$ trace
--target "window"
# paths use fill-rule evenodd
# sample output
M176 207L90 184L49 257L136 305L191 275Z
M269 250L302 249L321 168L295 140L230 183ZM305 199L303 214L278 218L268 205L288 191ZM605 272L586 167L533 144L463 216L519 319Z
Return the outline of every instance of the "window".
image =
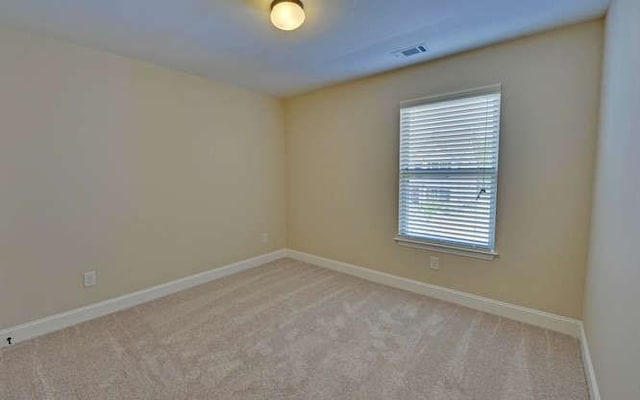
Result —
M396 240L401 244L416 247L424 247L487 259L495 257L495 231L501 96L499 85L476 90L402 103L400 112L399 231Z

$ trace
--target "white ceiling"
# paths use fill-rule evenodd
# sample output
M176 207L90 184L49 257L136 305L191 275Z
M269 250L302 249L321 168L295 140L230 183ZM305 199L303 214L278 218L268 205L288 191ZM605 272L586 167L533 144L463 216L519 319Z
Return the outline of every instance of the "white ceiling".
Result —
M610 0L304 0L308 19L301 29L291 32L279 31L269 23L269 0L0 0L0 22L79 43L279 96L291 95L329 84L388 70L561 25L590 19L604 14ZM391 54L395 50L425 41L431 52L402 60Z

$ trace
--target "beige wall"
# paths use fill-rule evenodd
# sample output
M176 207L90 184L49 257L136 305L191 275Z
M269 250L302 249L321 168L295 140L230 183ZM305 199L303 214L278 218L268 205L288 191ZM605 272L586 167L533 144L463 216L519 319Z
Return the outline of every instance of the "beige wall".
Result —
M0 29L0 191L0 329L9 326L113 297L286 246L285 219L288 223L288 245L292 248L476 294L574 317L581 317L587 247L603 24L597 21L505 43L441 60L321 90L287 100L283 111L278 100L155 66L8 29ZM497 241L500 258L490 262L396 246L398 103L403 100L497 83L504 84L504 101ZM81 273L90 270L98 271L98 285L88 290L81 287ZM430 254L441 256L441 272L427 269ZM261 243L262 232L270 235L269 243Z
M602 40L602 21L596 21L509 42L410 68L320 90L287 100L288 244L290 248L488 297L576 318L581 318L591 203L593 165L596 138ZM490 262L405 248L395 244L397 197L398 108L402 100L495 84L503 83L503 111L497 228L497 243L500 258ZM431 271L427 265L430 254L441 256L441 272Z
M606 21L601 128L599 139L593 214L590 261L585 306L585 323L587 335L602 397L607 400L636 400L640 398L640 381L638 371L640 356L640 265L637 254L640 243L640 26L640 3L636 0L614 0Z
M3 28L0 40L0 329L16 324L130 292L277 249L285 246L284 151L283 116L280 102L267 97L143 63ZM90 270L98 271L98 285L90 289L82 289L81 273ZM262 243L262 232L270 235L269 243Z

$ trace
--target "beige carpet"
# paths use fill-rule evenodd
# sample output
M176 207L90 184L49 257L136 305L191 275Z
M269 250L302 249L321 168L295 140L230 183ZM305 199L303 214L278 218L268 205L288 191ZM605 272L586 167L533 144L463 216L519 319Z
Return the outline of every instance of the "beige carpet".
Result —
M283 260L8 348L0 352L0 399L9 399L430 399L518 400L523 399L568 400L589 399L576 339L501 318L383 286L288 259Z

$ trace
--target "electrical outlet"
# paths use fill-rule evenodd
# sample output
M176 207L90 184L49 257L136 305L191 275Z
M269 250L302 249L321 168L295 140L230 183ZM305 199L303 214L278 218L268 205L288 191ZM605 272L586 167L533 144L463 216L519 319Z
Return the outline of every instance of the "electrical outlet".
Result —
M440 262L439 257L431 256L430 259L430 269L437 271L440 269Z
M267 233L263 233L262 236L262 242L264 243L268 243L269 241L269 235Z
M85 288L95 286L96 284L96 272L94 271L88 271L90 272L85 272L83 275L83 285Z

